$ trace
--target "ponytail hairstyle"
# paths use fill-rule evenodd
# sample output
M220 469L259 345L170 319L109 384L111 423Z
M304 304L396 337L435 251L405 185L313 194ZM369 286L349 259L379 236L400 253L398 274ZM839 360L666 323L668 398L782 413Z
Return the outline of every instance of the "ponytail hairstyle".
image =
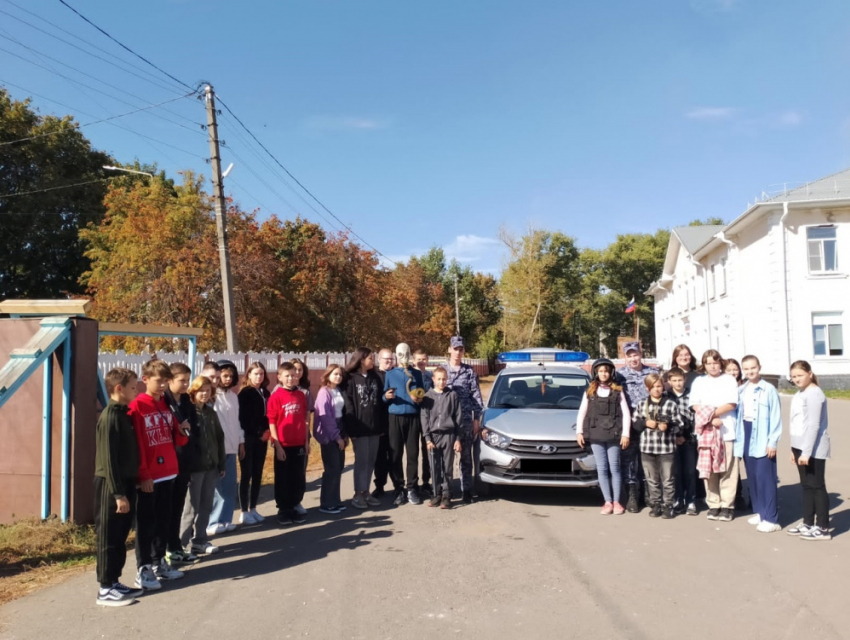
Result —
M790 371L793 371L795 369L799 369L807 373L811 374L812 381L815 385L819 386L818 380L816 375L812 370L811 365L807 361L803 360L798 360L793 363L790 367Z

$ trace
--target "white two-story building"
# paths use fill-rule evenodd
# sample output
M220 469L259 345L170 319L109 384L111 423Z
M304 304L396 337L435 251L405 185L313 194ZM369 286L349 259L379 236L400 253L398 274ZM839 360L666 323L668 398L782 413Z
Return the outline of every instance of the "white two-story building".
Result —
M646 292L654 296L657 355L662 365L669 365L674 346L686 343L698 359L706 348L715 348L726 358L740 359L750 353L761 359L763 373L786 379L791 362L800 359L810 361L824 388L850 388L850 355L844 345L850 312L850 169L754 203L742 215L726 226L675 227L672 231L662 275Z

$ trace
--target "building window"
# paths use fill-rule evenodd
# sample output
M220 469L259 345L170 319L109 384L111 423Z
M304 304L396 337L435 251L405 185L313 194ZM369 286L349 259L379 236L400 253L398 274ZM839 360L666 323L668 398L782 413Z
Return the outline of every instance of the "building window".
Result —
M692 277L690 284L690 295L691 309L695 309L697 303L695 278Z
M843 334L842 315L839 311L829 313L817 313L812 315L813 343L814 356L843 356Z
M838 270L836 246L836 226L828 226L807 227L807 237L809 272L814 273L833 272Z
M720 297L726 295L727 282L726 279L726 259L720 261L719 268L719 273L717 279L717 292Z

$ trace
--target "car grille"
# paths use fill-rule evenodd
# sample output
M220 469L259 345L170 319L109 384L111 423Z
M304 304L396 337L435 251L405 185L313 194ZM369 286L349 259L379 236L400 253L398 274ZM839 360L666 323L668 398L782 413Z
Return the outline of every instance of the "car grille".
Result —
M523 457L531 456L536 457L567 457L572 458L587 455L587 452L574 441L549 441L521 440L513 439L505 451L510 452ZM547 445L555 446L556 450L549 453L543 453L537 447Z

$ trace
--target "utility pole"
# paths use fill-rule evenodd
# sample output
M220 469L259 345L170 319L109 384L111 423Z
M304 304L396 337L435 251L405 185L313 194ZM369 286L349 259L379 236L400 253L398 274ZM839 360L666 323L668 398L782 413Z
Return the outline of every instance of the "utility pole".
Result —
M209 138L216 222L221 277L227 350L231 353L237 353L237 345L235 321L233 306L233 295L227 232L226 227L226 206L222 176L219 140L218 135L214 92L211 85L206 85L205 90L205 97L207 116L207 127Z
M455 301L456 323L456 335L460 337L459 311L458 285L458 280L456 272L454 275L454 293Z

